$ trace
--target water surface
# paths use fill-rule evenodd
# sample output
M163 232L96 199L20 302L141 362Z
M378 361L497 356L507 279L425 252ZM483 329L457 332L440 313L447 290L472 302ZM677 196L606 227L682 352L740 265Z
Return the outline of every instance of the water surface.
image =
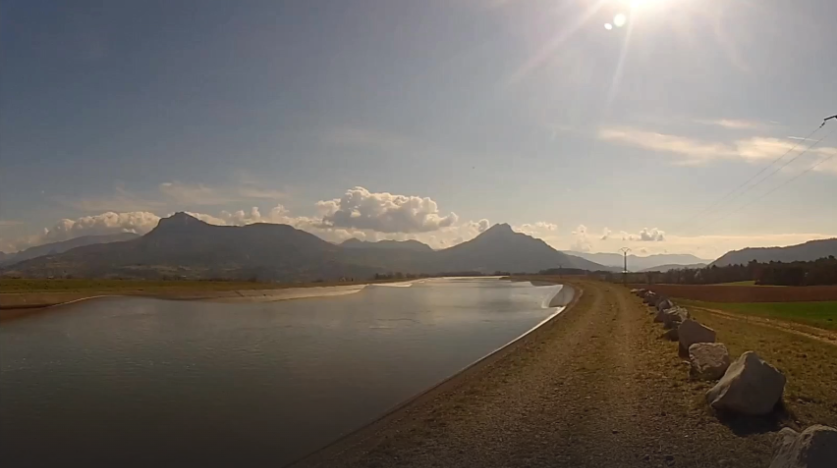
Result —
M534 287L530 284L491 280L446 280L414 284L410 287L374 286L348 296L268 303L231 304L156 300L139 298L105 298L69 305L57 311L25 318L0 326L0 466L174 466L193 465L216 466L255 465L280 466L314 450L380 416L394 406L451 375L532 328L557 310L544 307L561 286Z

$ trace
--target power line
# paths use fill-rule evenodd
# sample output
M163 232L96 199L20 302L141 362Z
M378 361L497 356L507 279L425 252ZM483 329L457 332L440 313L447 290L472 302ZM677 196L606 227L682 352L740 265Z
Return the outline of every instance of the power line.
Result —
M818 161L793 177L764 193L760 196L741 206L733 210L716 219L715 222L720 221L748 207L761 200L813 170L817 167L837 156L837 152ZM788 164L809 150L815 147L826 138L835 133L837 129L835 129L818 140L795 158L778 169L779 171Z
M718 200L695 215L681 225L674 229L674 231L678 231L684 227L687 227L693 224L692 222L697 219L702 215L717 207L731 196L747 185L768 169L793 151L800 145L802 141L806 141L823 127L827 119L825 119L822 125L816 128L805 137L792 146L790 149L774 160L765 166L758 172L742 184L738 186ZM749 189L733 198L733 200L749 190Z

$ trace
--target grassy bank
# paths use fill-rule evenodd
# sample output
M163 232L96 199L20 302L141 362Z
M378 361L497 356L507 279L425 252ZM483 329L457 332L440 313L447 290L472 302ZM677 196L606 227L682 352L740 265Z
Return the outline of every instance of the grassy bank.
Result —
M759 317L784 320L833 330L837 330L837 301L801 302L785 302L729 303L711 302L683 299L678 301L686 306L705 308Z
M752 350L782 371L787 377L784 401L793 419L801 422L803 426L816 423L837 426L837 346L827 344L817 340L752 322L743 321L733 316L724 316L696 308L690 308L691 313L702 323L716 330L718 341L725 343L732 357L736 358L746 351Z

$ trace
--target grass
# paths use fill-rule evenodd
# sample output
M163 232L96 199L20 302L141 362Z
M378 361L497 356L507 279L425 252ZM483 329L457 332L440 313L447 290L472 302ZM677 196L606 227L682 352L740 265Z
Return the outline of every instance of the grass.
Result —
M772 302L750 303L717 303L683 299L677 301L686 306L699 307L755 316L788 321L829 329L837 330L837 301L799 302Z
M716 331L718 341L726 344L732 359L736 359L745 351L752 350L768 362L775 366L787 376L784 398L786 406L803 427L813 424L837 425L837 346L826 344L816 340L750 322L746 323L699 309L690 310L697 320ZM831 302L831 314L835 313L837 302ZM787 303L781 305L796 306L806 303ZM756 304L744 304L745 309ZM727 306L736 304L717 304ZM772 305L767 303L758 305Z
M771 287L787 287L782 285L760 285L756 284L755 280L750 280L746 281L742 281L714 284L717 286L750 286Z

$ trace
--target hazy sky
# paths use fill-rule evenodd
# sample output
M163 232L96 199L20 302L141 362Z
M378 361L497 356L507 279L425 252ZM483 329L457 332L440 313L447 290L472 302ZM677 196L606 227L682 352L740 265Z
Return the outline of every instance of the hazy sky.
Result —
M691 252L709 258L748 245L784 245L837 234L837 156L837 121L804 140L826 116L837 113L837 3L833 0L557 0L149 1L5 1L0 8L0 250L10 251L51 240L127 230L143 233L173 211L188 211L214 223L239 224L260 221L289 223L333 241L352 236L369 239L414 237L440 247L472 237L491 223L505 222L561 248L611 252L627 244L637 252ZM722 197L765 168L752 184L777 172L740 196ZM818 146L781 168L822 136ZM766 166L799 143L799 147L773 166Z

